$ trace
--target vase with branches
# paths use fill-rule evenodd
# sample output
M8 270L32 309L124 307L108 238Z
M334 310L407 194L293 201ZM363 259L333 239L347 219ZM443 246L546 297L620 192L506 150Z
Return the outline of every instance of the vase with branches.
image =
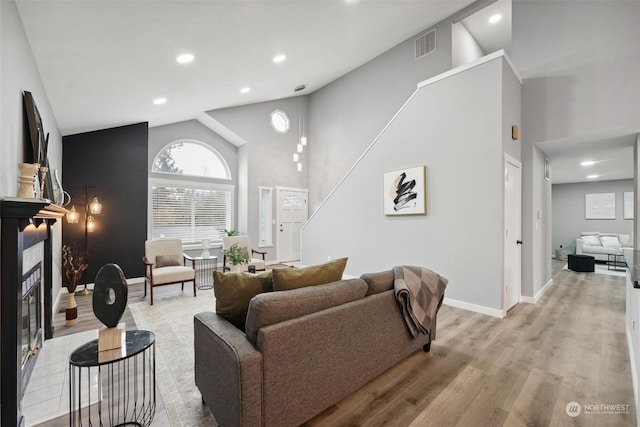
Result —
M77 304L75 300L75 289L80 282L84 272L88 266L85 255L78 255L69 245L64 245L62 249L63 266L65 271L63 278L63 281L69 293L69 298L66 310L65 309L66 321L66 326L72 326L76 324L77 320Z

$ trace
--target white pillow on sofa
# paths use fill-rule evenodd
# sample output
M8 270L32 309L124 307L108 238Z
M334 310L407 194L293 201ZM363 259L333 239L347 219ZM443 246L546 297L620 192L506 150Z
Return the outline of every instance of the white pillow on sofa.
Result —
M631 241L631 235L629 234L619 234L618 239L622 247L629 247L633 246L633 245Z
M602 246L602 244L598 236L594 235L584 235L580 238L583 240L583 244L586 246Z
M617 237L613 236L604 235L599 237L603 247L608 248L612 248L617 249L621 248L621 245Z

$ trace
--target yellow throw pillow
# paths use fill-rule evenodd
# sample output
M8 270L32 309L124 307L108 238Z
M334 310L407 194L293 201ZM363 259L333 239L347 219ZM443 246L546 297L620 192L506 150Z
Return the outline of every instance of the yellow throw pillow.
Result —
M310 286L315 286L341 280L348 258L341 258L323 264L300 268L281 268L273 269L273 291L282 291L295 289Z
M244 272L228 273L223 273L218 271L214 271L214 292L216 300L216 313L222 316L235 326L244 331L246 316L249 304L252 297L260 293L272 291L272 272L269 271L258 274L253 274Z

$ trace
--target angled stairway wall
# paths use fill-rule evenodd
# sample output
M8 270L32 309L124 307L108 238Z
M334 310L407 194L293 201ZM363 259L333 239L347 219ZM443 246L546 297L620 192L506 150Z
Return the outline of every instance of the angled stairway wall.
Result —
M501 52L419 84L415 92L302 229L302 263L307 265L325 262L328 258L349 257L346 273L358 276L364 272L381 271L400 264L418 265L431 269L449 278L447 298L460 306L502 317L503 249L504 212L503 195L503 161L505 151L517 159L521 158L519 144L511 140L511 125L520 123L520 83ZM384 216L383 211L383 173L416 165L427 165L427 215L409 216Z

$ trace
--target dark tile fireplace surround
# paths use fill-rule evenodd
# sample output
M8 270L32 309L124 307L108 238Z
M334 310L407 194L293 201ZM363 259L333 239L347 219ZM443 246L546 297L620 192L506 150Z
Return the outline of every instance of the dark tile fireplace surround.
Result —
M23 394L43 340L53 337L52 316L52 251L51 228L55 221L63 216L66 210L41 199L27 199L5 198L0 201L0 241L1 271L0 292L1 352L0 359L1 401L0 426L24 426L21 406Z

